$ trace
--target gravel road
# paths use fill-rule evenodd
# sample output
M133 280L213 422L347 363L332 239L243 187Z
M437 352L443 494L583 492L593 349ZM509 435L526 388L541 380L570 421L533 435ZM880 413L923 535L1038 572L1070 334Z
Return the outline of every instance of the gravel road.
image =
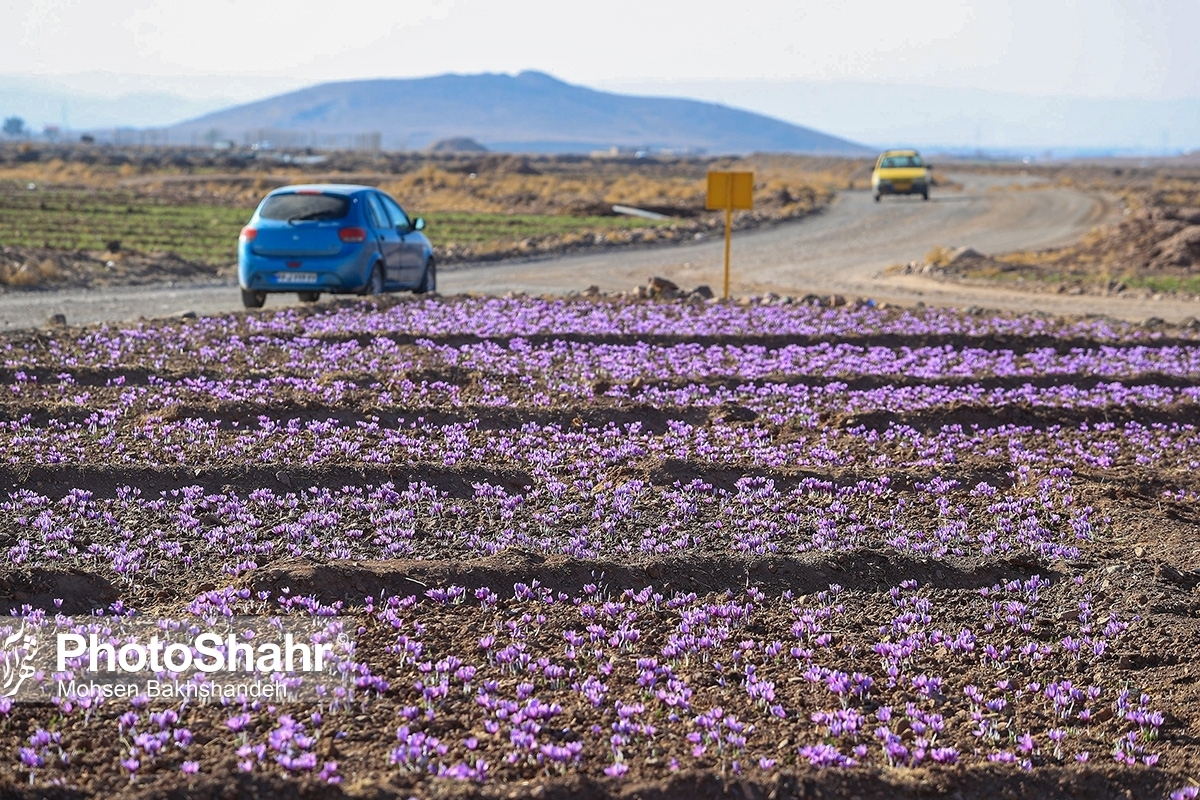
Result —
M936 191L930 201L889 197L877 205L868 192L843 192L823 214L772 228L735 234L733 245L733 294L742 295L771 291L793 295L838 293L896 303L982 307L1069 314L1100 313L1134 321L1154 316L1173 321L1200 314L1200 304L1177 300L1052 295L942 283L918 276L882 276L887 266L920 258L935 245L969 245L987 254L1072 243L1093 227L1116 218L1120 211L1109 198L1073 189L1041 187L1016 177L951 175L964 189ZM658 274L688 289L702 283L721 290L722 243L719 238L677 245L444 268L438 277L442 293L523 291L533 293L561 293L594 284L605 290L627 290ZM43 325L50 314L63 313L72 324L176 315L185 311L211 315L241 308L236 285L192 284L177 286L0 294L0 329ZM295 296L271 296L267 308L296 304Z

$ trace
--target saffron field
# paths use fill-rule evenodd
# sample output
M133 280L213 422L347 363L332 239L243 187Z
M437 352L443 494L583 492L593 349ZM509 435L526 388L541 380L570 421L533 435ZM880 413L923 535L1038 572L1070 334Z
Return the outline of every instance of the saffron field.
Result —
M349 690L304 703L61 700L37 704L0 700L0 786L12 796L563 797L1195 797L1200 770L1200 667L1193 664L1200 640L1200 338L1186 329L951 311L584 299L404 298L208 318L11 334L0 340L1 600L18 620L45 632L85 630L113 617L170 615L201 620L256 614L324 618L356 633L340 667Z

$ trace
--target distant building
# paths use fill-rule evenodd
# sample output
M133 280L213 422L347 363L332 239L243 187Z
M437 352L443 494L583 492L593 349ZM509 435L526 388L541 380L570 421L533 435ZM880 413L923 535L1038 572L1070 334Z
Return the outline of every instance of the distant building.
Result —
M594 158L645 158L651 156L691 156L704 155L705 148L691 147L624 146L614 145L605 150L591 151L590 156Z
M489 152L487 147L469 137L454 137L439 140L430 145L427 150L432 153L480 153Z

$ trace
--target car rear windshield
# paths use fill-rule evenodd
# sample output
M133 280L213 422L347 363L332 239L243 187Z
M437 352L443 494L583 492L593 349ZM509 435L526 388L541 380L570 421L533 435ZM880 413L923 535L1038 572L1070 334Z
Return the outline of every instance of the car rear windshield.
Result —
M350 207L350 200L346 196L330 194L310 194L286 193L269 196L264 202L259 212L260 218L271 220L338 220L346 217Z
M885 157L882 161L881 168L918 168L923 166L922 159L918 156L895 156L891 157Z

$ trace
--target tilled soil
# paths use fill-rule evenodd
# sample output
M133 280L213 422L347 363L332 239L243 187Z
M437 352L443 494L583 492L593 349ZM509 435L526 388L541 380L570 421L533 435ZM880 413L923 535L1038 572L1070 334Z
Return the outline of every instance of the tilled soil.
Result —
M0 250L0 292L73 288L97 289L114 286L139 286L219 280L236 280L236 265L215 265L185 260L171 253L143 253L91 251L68 251L46 248L3 246Z
M327 614L354 624L358 689L354 702L211 705L107 701L97 707L0 702L0 792L23 797L520 797L1184 797L1200 765L1200 698L1193 656L1200 642L1200 429L1200 341L1187 329L1143 329L1104 321L921 312L583 300L429 298L4 337L0 437L3 442L0 601L27 617L135 612L146 617L236 613Z

